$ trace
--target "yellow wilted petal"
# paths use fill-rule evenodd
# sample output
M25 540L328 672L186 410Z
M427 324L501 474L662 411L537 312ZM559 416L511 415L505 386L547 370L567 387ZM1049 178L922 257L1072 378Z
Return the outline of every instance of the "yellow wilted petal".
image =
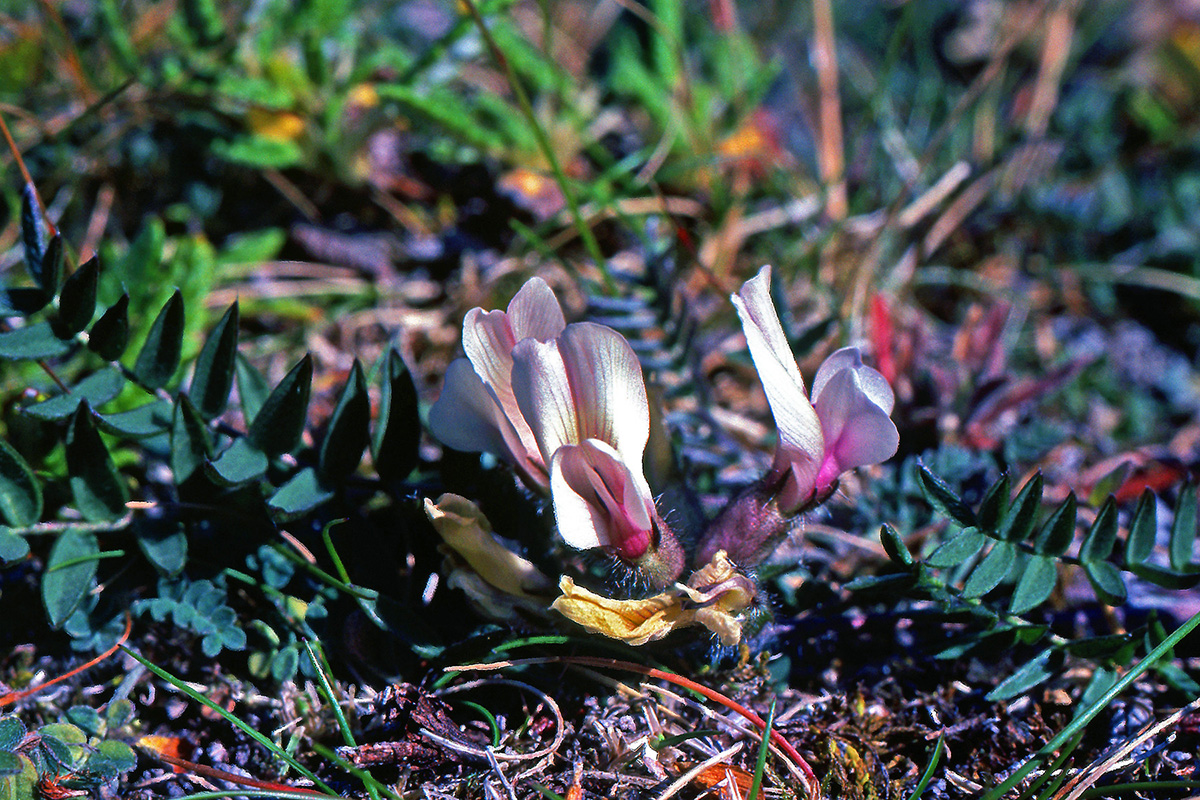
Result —
M495 537L489 522L475 503L459 495L446 493L435 502L427 498L424 502L425 513L441 537L485 582L502 591L519 597L530 598L537 594L548 594L553 583L530 562L503 546Z
M681 599L677 592L669 591L641 600L619 600L602 596L577 586L569 576L562 576L559 586L562 593L553 603L551 607L587 629L635 646L663 638L680 623L683 612Z

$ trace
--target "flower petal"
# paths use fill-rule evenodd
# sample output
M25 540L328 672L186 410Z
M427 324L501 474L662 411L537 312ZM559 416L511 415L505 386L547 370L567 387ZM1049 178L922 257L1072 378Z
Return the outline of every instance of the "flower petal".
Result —
M565 542L578 550L603 546L612 547L620 557L629 560L639 559L651 546L654 531L653 500L643 477L629 468L617 451L599 440L589 439L578 445L564 445L555 454L551 464L551 492L558 528Z
M430 410L428 420L430 430L441 443L454 449L470 452L489 452L503 456L509 455L509 448L502 431L508 423L492 395L487 389L466 358L454 359L447 370L441 394Z
M828 377L816 402L816 409L822 425L828 453L835 459L838 473L860 466L882 462L893 456L898 447L898 432L887 411L875 402L865 383L869 385L870 379L864 380L864 371L875 372L863 367L858 369L846 368L837 371ZM874 396L879 396L876 388Z
M637 646L663 638L674 629L682 613L682 601L677 593L669 592L638 600L619 600L602 596L576 585L570 577L564 575L560 580L561 596L554 601L551 607L588 630Z
M519 412L527 422L545 463L549 464L556 451L562 446L579 442L576 404L557 340L542 342L531 338L520 341L513 350L512 388Z
M777 470L790 469L791 474L781 496L781 507L792 509L806 502L813 488L824 450L821 422L805 394L803 378L792 354L769 293L770 267L763 267L756 277L746 282L738 294L731 297L741 319L750 352L764 388L779 434L775 465Z
M644 452L649 434L649 410L646 391L640 363L626 339L613 329L594 323L576 323L567 327L558 341L578 413L579 440L596 439L611 444L634 472L641 473Z
M885 377L877 371L863 364L860 348L854 347L845 347L834 352L823 362L814 379L811 393L813 404L817 402L830 378L841 369L854 369L858 374L859 385L864 394L875 404L890 414L894 406L894 394Z
M533 277L526 282L509 303L507 310L512 332L517 342L528 337L544 341L555 338L561 334L565 326L564 316L558 301L552 290L544 280L538 277Z

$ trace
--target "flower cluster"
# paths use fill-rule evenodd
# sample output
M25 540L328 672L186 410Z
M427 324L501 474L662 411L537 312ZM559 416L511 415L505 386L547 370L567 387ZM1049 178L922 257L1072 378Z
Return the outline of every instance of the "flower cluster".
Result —
M531 490L549 492L560 537L576 549L603 548L636 569L660 594L639 600L617 600L594 595L564 576L553 608L586 627L634 643L653 640L684 624L703 624L727 644L741 637L735 615L753 602L753 584L735 571L765 559L786 536L793 516L825 500L836 489L839 476L852 468L887 460L898 448L898 433L890 417L895 399L883 375L865 365L857 347L835 351L816 372L810 398L770 297L770 269L765 267L732 297L779 432L774 464L761 480L736 497L705 529L695 545L694 572L686 583L675 583L685 567L682 547L659 513L644 474L643 459L650 431L650 413L641 367L629 344L614 329L588 322L568 324L550 287L538 277L527 282L504 311L471 310L463 322L463 357L449 365L442 394L429 412L432 434L454 449L491 452L508 462ZM512 596L527 606L540 602L525 587L544 590L549 580L495 541L486 522L469 501L448 495L435 504L427 502L427 512L449 547L475 572L474 597ZM504 575L514 569L523 581L515 584Z

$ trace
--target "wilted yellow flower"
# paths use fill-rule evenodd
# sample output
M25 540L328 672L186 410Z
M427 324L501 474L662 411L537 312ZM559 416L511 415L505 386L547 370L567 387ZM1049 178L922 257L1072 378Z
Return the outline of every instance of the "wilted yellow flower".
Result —
M702 625L717 635L722 645L733 646L741 641L741 623L736 615L752 604L755 594L752 582L736 570L723 551L718 551L708 565L693 573L686 584L677 584L672 588L648 598L629 600L620 600L603 596L577 586L569 576L561 577L559 586L562 593L551 607L589 630L636 646L660 639L674 630L692 625Z

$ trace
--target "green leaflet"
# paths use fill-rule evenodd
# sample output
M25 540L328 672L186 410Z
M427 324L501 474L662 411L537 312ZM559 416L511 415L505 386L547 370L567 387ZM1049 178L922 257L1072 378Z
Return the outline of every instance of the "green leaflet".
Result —
M168 383L179 366L182 349L182 340L185 322L182 295L177 289L164 306L152 324L144 344L132 368L133 377L143 386L152 390L161 388Z
M90 521L108 521L124 516L127 496L124 480L117 471L110 455L92 421L92 411L85 400L79 405L70 422L66 438L66 457L69 482L75 506L84 518Z
M51 627L59 628L76 609L90 590L97 570L98 543L94 534L76 530L69 530L59 536L51 550L47 562L46 570L42 577L41 590L42 598Z

